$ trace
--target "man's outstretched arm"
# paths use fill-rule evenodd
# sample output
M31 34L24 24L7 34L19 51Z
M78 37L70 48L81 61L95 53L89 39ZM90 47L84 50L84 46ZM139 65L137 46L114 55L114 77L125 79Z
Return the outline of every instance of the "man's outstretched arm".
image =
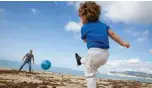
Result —
M26 55L25 55L22 60L23 61L25 59Z

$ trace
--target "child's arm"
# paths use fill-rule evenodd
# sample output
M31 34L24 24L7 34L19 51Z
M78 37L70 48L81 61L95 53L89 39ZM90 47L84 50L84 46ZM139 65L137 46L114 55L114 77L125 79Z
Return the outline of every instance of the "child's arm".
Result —
M115 34L112 30L109 29L108 32L109 36L115 41L121 45L128 48L130 47L130 44L127 42L122 41L119 36Z

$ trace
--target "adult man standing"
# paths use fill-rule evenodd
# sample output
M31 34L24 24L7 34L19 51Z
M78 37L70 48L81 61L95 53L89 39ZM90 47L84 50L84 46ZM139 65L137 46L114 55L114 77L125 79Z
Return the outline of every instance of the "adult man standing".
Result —
M32 54L33 52L31 49L30 52L25 55L22 60L23 61L24 61L24 62L20 68L19 71L21 71L24 66L28 63L29 65L29 71L31 74L31 61L33 58L33 65L34 63L34 55ZM25 62L24 60L25 59Z

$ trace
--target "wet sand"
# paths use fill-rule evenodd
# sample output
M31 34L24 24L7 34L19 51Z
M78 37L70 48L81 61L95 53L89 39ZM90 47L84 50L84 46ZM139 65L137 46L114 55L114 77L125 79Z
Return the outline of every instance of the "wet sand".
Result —
M0 69L0 88L87 88L86 86L86 82L85 78L80 76L64 75L56 73L49 72L45 72L35 71L33 73L29 73L25 71L22 71L18 73L18 71L16 70L4 69ZM144 83L133 81L116 80L102 79L97 79L97 82L98 88L152 88L152 83Z

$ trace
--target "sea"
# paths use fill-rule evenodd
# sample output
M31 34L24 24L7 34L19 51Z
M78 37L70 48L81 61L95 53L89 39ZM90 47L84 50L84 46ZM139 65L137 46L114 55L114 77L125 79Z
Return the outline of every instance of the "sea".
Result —
M99 74L98 72L97 77L98 78L106 79L121 80L126 80L137 81L141 82L152 83L152 78L145 78L139 77L125 76L115 75L103 74ZM66 68L56 67L52 67L48 70L46 71L48 72L52 72L62 74L66 74L80 76L84 76L84 72L83 71L79 71ZM22 64L21 62L13 61L6 60L0 59L0 68L6 68L15 69L19 69ZM39 64L36 65L36 67L35 65L33 70L42 71L47 72L43 70ZM22 69L28 71L28 65L27 65Z

